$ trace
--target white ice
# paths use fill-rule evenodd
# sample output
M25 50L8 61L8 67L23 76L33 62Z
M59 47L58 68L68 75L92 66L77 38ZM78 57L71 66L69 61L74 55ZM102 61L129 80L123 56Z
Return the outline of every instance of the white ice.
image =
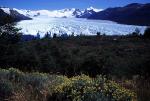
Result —
M97 32L101 32L103 35L104 33L107 35L125 35L134 32L137 27L142 33L143 33L146 27L144 26L140 26L128 25L118 24L114 22L102 20L91 20L76 18L59 18L41 17L36 17L32 19L34 20L25 20L18 23L17 26L18 28L22 28L21 32L25 34L28 34L35 35L39 32L42 38L45 34L45 33L50 32L53 34L55 33L59 35L62 34L66 33L69 35L73 33L76 35L84 34L85 35L96 35Z

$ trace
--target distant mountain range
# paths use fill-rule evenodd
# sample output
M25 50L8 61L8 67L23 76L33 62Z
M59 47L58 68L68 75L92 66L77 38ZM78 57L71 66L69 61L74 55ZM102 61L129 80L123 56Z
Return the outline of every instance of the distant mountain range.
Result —
M5 20L8 20L8 18L11 18L12 22L16 21L25 20L29 20L35 17L45 16L48 17L63 18L87 18L93 14L97 12L102 11L102 9L98 9L91 7L84 10L77 9L73 8L69 9L55 10L37 10L35 11L31 10L27 10L12 8L12 9L5 7L0 7L0 24L5 23L4 19Z
M85 18L98 20L108 20L113 21L124 24L139 25L150 26L150 3L144 4L134 3L123 7L119 7L104 9L106 10L101 9L97 9L92 7L82 10L74 8L69 9L55 10L35 10L37 11L30 10L26 10L13 8L13 9L1 7L0 10L0 23L4 22L3 21L3 18L8 17L14 18L13 19L13 21L27 20L31 19L35 17L45 16L59 18Z
M74 8L69 9L65 8L67 9L57 10L38 10L34 11L30 10L24 10L14 9L16 8L12 9L15 10L19 12L19 13L32 18L33 17L44 16L60 18L69 18L67 17L71 18L69 17L82 18L87 18L92 15L92 14L97 12L102 11L102 9L98 9L91 7L84 10L82 10Z
M108 20L109 20L124 24L139 25L150 26L150 3L145 4L133 3L126 6L122 7L109 8L100 12L98 12L94 14L87 18L92 19Z

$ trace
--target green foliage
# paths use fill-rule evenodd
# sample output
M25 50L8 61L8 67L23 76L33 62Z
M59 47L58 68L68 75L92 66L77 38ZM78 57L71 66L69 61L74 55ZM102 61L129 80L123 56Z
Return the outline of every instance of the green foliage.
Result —
M136 95L132 92L120 86L116 83L113 81L105 80L107 79L100 76L94 79L89 77L90 76L82 75L80 76L76 76L71 78L61 77L59 78L63 79L61 83L55 87L56 96L60 98L59 99L58 101L63 101L64 97L66 100L77 101L133 101L133 99L135 96Z
M7 25L0 26L0 40L1 44L14 44L20 41L21 33L17 32L20 30L18 28L14 27L14 24L5 24Z
M57 38L57 34L55 32L53 35L53 38Z
M0 79L0 91L1 93L6 95L0 96L0 97L3 101L6 98L10 98L16 96L17 93L20 92L20 94L24 99L25 100L29 101L32 99L32 100L37 99L36 101L46 101L44 96L46 96L48 101L50 100L57 101L107 101L133 101L133 100L136 96L133 92L126 89L122 87L118 84L113 81L111 81L102 76L97 76L96 78L92 78L83 74L79 76L75 76L71 78L65 77L67 76L57 75L52 75L35 72L33 73L24 73L16 69L11 68L8 70L1 69L0 72L0 77L3 76L4 78L4 74L8 74L8 78ZM27 97L26 99L24 98ZM30 97L31 97L33 98L29 98Z
M3 101L3 99L6 99L13 94L14 89L12 83L8 81L0 81L0 100Z
M51 38L51 35L47 32L44 37L44 38L49 39L47 38Z
M99 32L97 32L97 36L100 36L102 34Z
M1 47L0 53L1 57L0 58L0 66L3 68L10 67L14 67L24 71L33 71L46 72L54 74L61 74L65 75L72 76L83 73L91 76L95 76L98 74L106 75L109 76L114 75L118 77L131 77L134 75L138 75L145 76L145 73L148 77L149 73L150 73L148 69L150 64L149 60L150 54L150 42L149 40L145 40L141 38L136 37L116 36L104 36L100 37L88 36L84 36L82 37L71 37L65 40L60 38L35 40L28 42L22 42L15 44L3 45L5 44L0 44L0 49ZM118 40L114 40L114 38L116 39Z
M31 74L26 75L25 82L28 84L26 85L31 85L37 89L43 89L47 87L49 80L49 78L47 74L44 74L36 72Z
M18 70L13 68L9 68L9 74L7 76L10 81L21 82L25 81L22 79L24 75L24 73L23 73Z
M144 35L144 37L150 39L150 27L149 27L145 30Z
M129 35L129 36L134 37L139 37L141 35L140 30L141 29L136 28L135 31L130 34Z

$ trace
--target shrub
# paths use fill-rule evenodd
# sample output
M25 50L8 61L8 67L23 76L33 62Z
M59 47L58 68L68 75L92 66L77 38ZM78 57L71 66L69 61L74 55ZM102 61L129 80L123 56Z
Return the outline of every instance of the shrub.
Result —
M140 69L144 70L147 65L147 67L149 66L150 46L150 41L144 41L143 39L135 37L117 36L107 36L100 38L98 38L90 36L86 36L82 37L68 38L66 40L61 39L63 38L34 40L29 42L21 42L17 44L5 45L0 43L0 67L3 68L14 67L24 71L36 71L48 73L58 73L64 75L71 76L76 75L81 73L87 74L91 76L95 76L101 74L108 75L112 76L112 74L116 76L125 77L129 76L131 77L134 75L146 75L145 71L142 72ZM113 40L117 38L117 42Z
M7 75L9 80L12 81L19 82L23 82L24 80L24 73L18 70L19 69L9 68L9 70L7 71L9 71L8 75Z
M100 75L99 77L95 79L91 78L90 77L85 75L80 75L82 76L78 76L70 78L66 78L66 77L60 79L63 79L61 84L55 87L55 93L56 99L59 98L59 100L57 101L63 101L64 97L66 100L73 101L132 101L135 96L136 95L132 92L120 86L116 83L113 81L106 80L106 78L102 78Z
M135 96L136 95L132 92L122 87L113 81L109 80L102 76L97 76L96 78L92 78L83 74L82 75L69 78L65 76L57 75L52 75L40 73L36 72L37 73L24 73L16 69L11 68L8 70L0 70L0 73L7 72L5 73L9 76L8 77L0 80L0 95L1 99L10 98L12 98L9 96L13 96L13 98L17 98L18 95L21 99L22 97L28 101L32 100L41 101L45 101L48 96L48 100L53 101L103 101L132 101ZM12 93L17 94L17 95L12 95L14 94Z
M57 34L55 32L53 35L53 38L57 38Z
M48 80L49 82L48 75L36 72L37 73L33 73L26 75L26 79L25 80L27 84L27 85L31 85L35 88L37 89L41 89L39 90L46 88L47 86L45 85L48 85Z
M150 27L149 27L145 30L144 34L144 38L149 38L150 40Z
M0 80L3 80L7 78L9 73L9 71L5 69L0 69Z
M12 96L14 88L13 90L13 86L11 82L7 81L0 81L0 100L3 101L5 100L3 99L6 99L10 97L11 96Z
M19 29L15 27L14 28L14 24L7 24L3 26L0 26L0 42L4 44L15 44L19 42L21 38L21 35L23 34L19 33L19 30L21 29Z
M102 34L99 32L96 33L98 37L99 36Z

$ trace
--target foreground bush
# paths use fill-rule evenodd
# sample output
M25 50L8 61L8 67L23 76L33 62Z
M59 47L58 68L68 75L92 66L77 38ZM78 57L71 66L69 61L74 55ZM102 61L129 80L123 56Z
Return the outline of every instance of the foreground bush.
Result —
M3 99L6 99L13 94L13 87L11 82L7 81L0 81L0 101L3 101Z
M5 99L9 99L12 101L131 101L135 98L135 94L132 92L122 87L118 84L101 76L97 76L96 78L91 78L88 76L84 75L76 76L71 78L65 77L67 76L56 75L52 75L40 73L24 73L18 70L11 68L8 70L1 69L0 72L0 93L4 94L2 98L1 96L2 101Z
M135 96L134 93L118 85L118 84L113 81L108 80L100 76L97 77L93 79L88 76L84 75L80 75L82 76L78 76L70 78L64 77L65 78L60 77L62 80L63 78L62 83L56 86L54 92L56 92L55 95L58 101L63 101L61 100L65 99L69 101L132 101ZM59 81L59 78L58 79Z

